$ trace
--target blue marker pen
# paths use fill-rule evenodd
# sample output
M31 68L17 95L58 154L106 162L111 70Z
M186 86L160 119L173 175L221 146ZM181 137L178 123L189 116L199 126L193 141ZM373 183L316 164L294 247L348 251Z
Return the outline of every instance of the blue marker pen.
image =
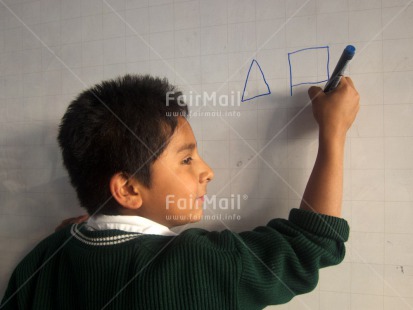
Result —
M339 83L344 72L348 64L353 57L355 53L355 47L351 45L348 45L344 50L332 74L330 78L327 82L325 86L324 91L325 93L330 91L336 88Z

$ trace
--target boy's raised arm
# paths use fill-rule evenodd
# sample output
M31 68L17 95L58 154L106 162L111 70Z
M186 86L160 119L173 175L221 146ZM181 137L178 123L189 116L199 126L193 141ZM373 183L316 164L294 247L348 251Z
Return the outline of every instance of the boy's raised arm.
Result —
M359 110L359 95L352 82L349 77L344 77L337 88L333 91L325 94L320 87L311 87L308 92L312 102L312 107L314 116L319 126L319 147L316 161L305 190L300 207L302 209L333 216L340 217L341 211L343 184L343 169L344 149L347 130L350 128Z

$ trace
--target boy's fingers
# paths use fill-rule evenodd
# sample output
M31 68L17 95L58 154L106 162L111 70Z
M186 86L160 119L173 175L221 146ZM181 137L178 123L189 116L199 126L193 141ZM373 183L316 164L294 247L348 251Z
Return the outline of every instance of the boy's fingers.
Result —
M337 89L340 88L340 89L346 87L350 86L351 88L355 89L353 82L350 77L343 76L341 80L340 81L340 82L337 87Z
M353 82L350 77L344 77L343 79L353 88L355 88L354 84L353 83Z
M78 224L84 222L88 220L89 216L90 215L86 214L81 216L69 218L64 220L60 223L60 225L55 228L55 231L59 230L69 225L69 224L73 224L77 223Z
M308 94L311 100L315 99L316 97L324 95L322 88L315 86L311 86L308 90Z
M69 224L74 223L81 223L88 220L89 216L90 215L81 215L83 216L79 216L74 218L69 219Z
M88 220L89 219L89 215L87 214L85 215L84 215L77 217L77 223L80 223Z

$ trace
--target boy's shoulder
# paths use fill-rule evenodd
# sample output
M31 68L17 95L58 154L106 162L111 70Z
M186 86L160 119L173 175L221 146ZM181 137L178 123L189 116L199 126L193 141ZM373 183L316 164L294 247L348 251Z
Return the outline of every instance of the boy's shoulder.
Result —
M292 209L288 219L274 218L265 225L256 227L252 230L237 232L227 229L220 231L211 231L201 228L188 228L176 236L133 234L121 230L98 231L88 231L83 225L77 224L70 225L50 235L38 243L21 262L19 266L29 265L35 268L47 261L57 260L68 251L80 249L90 250L99 248L114 249L113 244L117 251L128 248L133 247L138 251L144 247L148 252L157 253L161 250L172 251L196 251L201 249L219 251L238 251L247 244L274 241L300 235L304 235L343 242L347 241L349 234L349 227L346 220L299 209Z

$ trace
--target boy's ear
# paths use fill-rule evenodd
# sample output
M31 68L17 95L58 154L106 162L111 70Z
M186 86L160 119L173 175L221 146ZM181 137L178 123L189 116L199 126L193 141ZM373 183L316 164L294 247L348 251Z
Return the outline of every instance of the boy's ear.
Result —
M110 181L110 190L112 195L122 207L129 209L139 209L143 203L140 183L133 178L128 177L128 176L121 172L120 172L113 175Z

